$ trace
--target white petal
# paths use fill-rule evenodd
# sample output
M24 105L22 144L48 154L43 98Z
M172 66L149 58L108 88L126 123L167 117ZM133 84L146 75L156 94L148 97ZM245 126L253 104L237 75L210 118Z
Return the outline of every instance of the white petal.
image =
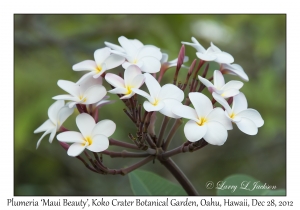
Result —
M239 90L235 89L229 89L227 90L221 90L220 93L221 91L221 96L224 98L228 98L239 94L241 92Z
M239 90L243 85L243 84L242 82L233 80L234 81L230 81L223 86L222 89L223 90L235 89Z
M68 150L67 153L70 156L75 157L79 155L83 152L86 147L86 146L80 143L75 143L71 145Z
M84 137L90 136L92 134L92 130L93 130L95 125L96 125L94 118L88 114L84 113L80 113L76 118L76 122L77 126Z
M110 84L115 87L121 88L125 88L125 84L123 79L119 76L115 74L109 73L108 72L105 76L105 80Z
M119 87L121 88L115 88L111 90L108 91L109 93L114 94L125 94L129 91L125 88Z
M251 109L247 109L243 111L242 111L239 113L238 114L239 117L245 118L249 119L254 122L257 127L261 127L264 123L264 121L261 116L259 112L257 110Z
M74 111L74 109L72 108L67 107L69 106L63 106L65 107L61 108L58 114L58 120L60 127L64 122Z
M76 83L76 84L80 84L86 81L86 80L90 80L90 78L95 79L93 78L95 74L96 76L97 74L97 72L95 71L91 71L91 72L84 74Z
M115 44L107 42L104 42L105 45L110 48L117 51L125 53L125 50L121 47Z
M161 86L160 85L154 77L148 73L145 73L144 75L146 79L145 82L146 85L148 89L151 96L151 97L156 98L157 98L161 89Z
M81 133L74 131L67 131L63 132L57 135L57 137L56 137L59 141L69 143L85 143L85 141L83 135Z
M237 127L243 132L249 135L256 135L258 131L258 129L254 122L251 120L246 118L242 118L239 122L236 122Z
M56 124L58 120L58 114L60 110L64 105L64 100L58 100L55 102L49 107L48 112L49 119L56 125Z
M106 47L99 49L94 52L94 58L98 67L102 67L102 65L107 58L110 54L110 48Z
M190 39L194 42L193 43L183 42L180 43L187 45L194 47L198 52L204 53L206 51L204 47L193 37Z
M162 57L160 61L162 64L167 62L168 60L168 54L164 53L162 53Z
M202 138L203 138L207 131L207 126L205 125L201 126L194 121L193 120L189 120L186 124L184 128L184 132L186 137L190 142L194 142L200 140Z
M77 101L77 97L75 97L71 95L60 95L52 97L52 99L57 100L66 100Z
M172 112L172 108L177 106L182 105L180 102L174 99L165 99L163 100L164 106L159 112L166 116L173 118L179 118L181 117L177 115Z
M214 85L208 80L200 76L198 76L199 80L208 88L210 87L214 87Z
M184 98L184 93L181 89L176 86L172 84L167 84L163 86L160 91L158 97L161 100L170 99L174 99L180 102L182 102Z
M221 53L222 51L216 46L211 42L210 44L212 45L210 47L213 52L217 53Z
M145 80L145 79L144 75L140 74L141 75L138 75L133 79L129 85L130 87L135 88L140 88L143 84Z
M199 118L202 117L206 117L213 109L213 108L212 104L208 97L201 93L191 92L190 94L189 92L189 97L196 111Z
M223 63L221 66L222 72L226 74L230 74L239 76L241 78L246 81L249 81L249 79L247 75L244 71L244 70L240 65L236 64L229 64Z
M221 123L227 130L231 130L233 128L232 125L231 120L226 117L224 110L222 108L216 107L218 108L213 109L213 111L211 111L207 117L209 123L210 122L215 121Z
M239 94L233 97L233 103L232 108L233 112L237 114L242 111L247 109L248 106L247 101L245 96L241 91Z
M234 62L234 60L233 56L226 52L220 52L222 53L218 53L214 54L218 57L213 61L220 63L230 63Z
M138 49L144 46L143 43L136 39L133 39L129 40L135 47L137 49Z
M218 94L214 92L213 95L212 93L214 99L224 107L227 112L227 113L231 114L232 112L232 110L228 103L223 97Z
M198 117L196 112L195 109L192 108L188 106L180 104L181 105L176 106L175 105L173 109L172 107L172 112L178 116L188 119L193 120L197 122L198 121Z
M140 90L136 88L132 88L132 91L139 95L143 96L144 97L149 101L153 103L154 103L154 98L152 98L149 94L142 90Z
M218 57L216 55L212 54L203 54L199 52L196 53L196 54L198 58L202 59L200 60L209 61L213 61Z
M132 92L128 94L126 93L124 93L125 95L119 98L122 99L128 99L132 97L135 93L132 91Z
M59 87L67 92L73 96L78 96L79 94L79 86L77 84L70 81L63 80L59 80L57 83Z
M149 45L142 47L139 51L137 57L138 61L139 60L145 57L153 57L159 60L161 60L162 56L162 53L161 53L159 48L158 48L154 46Z
M217 70L215 70L214 73L214 85L217 89L221 89L225 84L225 81L223 76L221 72Z
M119 55L113 54L111 55L104 61L106 66L107 71L109 69L111 69L121 65L123 62L124 64L125 58Z
M72 69L75 71L95 71L97 69L97 65L95 61L91 60L87 60L83 61L72 66Z
M55 129L55 126L51 120L49 119L47 120L40 126L34 131L34 133L38 133L53 129L54 127Z
M149 101L145 101L143 104L144 109L149 112L153 111L157 111L161 110L164 106L164 103L161 101L156 105L151 104Z
M135 57L137 53L137 49L136 48L133 44L133 43L129 41L126 37L122 36L118 38L118 40L120 44L128 55L133 56Z
M109 141L107 137L103 135L95 135L97 136L93 136L92 140L92 144L86 147L89 150L93 152L99 152L103 151L107 149L109 145Z
M98 85L102 85L103 81L102 83L102 77L94 78L91 76L88 77L83 80L79 82L79 81L75 84L78 84L79 85L81 90L84 91L91 87L91 86ZM85 76L84 74L83 78ZM82 79L81 77L80 81Z
M135 65L130 65L126 70L125 68L124 77L125 83L126 85L130 85L134 78L142 73L139 67Z
M56 132L57 129L53 129L51 132L50 136L49 137L49 143L52 143L55 136Z
M154 57L150 57L150 56L148 57L144 57L139 60L139 61L143 62L143 66L142 64L141 69L143 72L151 73L155 73L160 71L161 65L160 61L156 58Z
M107 137L110 137L114 132L116 128L116 124L113 121L109 120L105 119L107 120L103 120L97 123L92 131L92 137L96 135L100 135L99 134L103 135Z
M218 122L207 122L207 131L204 137L203 137L209 144L216 145L223 145L227 139L228 135L227 131L223 125L222 125Z
M40 138L37 143L36 150L38 148L40 144L42 139L43 139L45 135L50 134L48 133L52 132L52 129L45 131L44 133Z
M82 104L92 104L98 102L105 96L107 92L104 86L97 85L90 87L84 94L84 98L87 100Z

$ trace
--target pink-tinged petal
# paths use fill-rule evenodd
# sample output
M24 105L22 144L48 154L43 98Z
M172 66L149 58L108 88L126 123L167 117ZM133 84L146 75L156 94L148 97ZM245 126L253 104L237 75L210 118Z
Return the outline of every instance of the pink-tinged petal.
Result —
M143 96L144 97L149 101L153 103L154 103L154 98L152 98L149 94L142 90L136 88L132 88L132 91L139 95Z
M174 99L165 99L163 100L164 106L159 112L166 116L173 118L180 118L182 117L175 114L172 112L172 108L175 107L182 105L180 102Z
M52 97L52 99L57 100L66 100L77 101L77 97L75 97L71 95L60 95Z
M129 94L124 93L127 94L123 96L119 99L128 99L132 97L135 93L133 91Z
M217 89L221 89L225 84L225 81L223 76L221 72L217 70L215 70L214 73L214 85Z
M233 112L237 114L242 111L247 109L248 106L247 101L245 96L241 91L240 93L233 97L233 103L232 108Z
M55 102L49 107L48 112L49 119L56 125L56 124L58 120L58 114L60 110L64 105L64 100L58 100Z
M40 126L34 131L34 133L38 133L53 129L54 127L55 129L55 124L53 124L53 122L49 119L47 120Z
M90 77L87 77L83 80L79 82L79 81L75 84L78 84L81 90L84 91L91 87L91 86L98 85L102 85L103 82L102 79L103 81L102 77L94 78L92 76L88 76ZM85 76L84 74L83 78Z
M150 73L154 73L159 72L160 68L161 68L161 64L159 60L157 58L153 57L149 57L151 56L147 57L144 57L138 61L144 62L143 63L140 68L144 72Z
M230 81L223 86L222 89L223 90L225 91L231 89L235 89L239 90L243 85L243 84L242 82L233 80L234 81Z
M67 143L85 143L85 141L83 135L81 133L74 131L67 131L63 132L57 135L57 137L56 137L59 141Z
M58 122L57 122L59 126L60 127L70 115L73 115L71 114L75 111L74 110L73 108L69 108L68 106L65 106L59 110L58 117Z
M242 118L246 118L254 122L257 127L261 127L264 123L264 121L261 116L259 112L257 110L251 109L247 109L243 111L242 110L239 114L238 112L238 116Z
M175 115L188 119L192 120L196 122L198 121L198 117L196 112L195 109L192 108L188 106L180 104L181 105L175 106L173 106L172 111Z
M249 79L247 75L244 71L244 70L240 65L236 64L228 64L225 63L221 64L221 71L225 74L230 74L239 76L240 78L246 81L249 81Z
M213 108L212 104L208 97L201 93L191 92L193 93L189 93L189 97L196 111L199 118L202 117L206 117L213 109Z
M122 78L119 76L115 74L109 73L108 72L105 76L105 80L110 84L115 87L121 88L125 88L125 83L123 79L124 78Z
M106 66L107 71L108 70L119 66L123 63L124 63L125 59L124 57L119 55L113 54L111 55L104 61Z
M126 85L130 85L134 78L142 73L140 68L138 66L134 65L130 65L126 70L125 68L124 77L125 83Z
M121 47L115 44L107 42L104 42L105 45L110 48L117 51L125 53L125 50Z
M180 102L182 102L184 98L184 93L181 89L176 86L172 84L167 84L163 86L160 91L158 97L161 100L170 99L174 99Z
M133 79L129 85L130 86L133 88L140 88L143 84L145 80L145 79L144 75L140 74L141 75L138 75Z
M215 86L208 80L200 76L198 76L199 80L208 88L213 87Z
M115 88L111 90L108 91L109 93L114 94L125 94L129 91L125 88L119 87L121 88Z
M87 60L83 61L72 66L72 69L75 71L95 71L97 69L97 65L95 61L91 60Z
M59 80L57 83L59 87L73 96L78 96L79 94L79 86L77 84L70 81L63 80Z
M194 142L200 140L202 138L203 138L207 131L207 126L205 124L202 126L201 126L196 122L192 120L189 120L186 124L184 128L184 132L186 137L190 142Z
M126 69L130 66L133 65L135 65L129 62L125 61L122 65L123 68Z
M207 117L207 122L213 122L213 121L221 123L227 130L232 130L233 127L232 126L231 120L227 117L226 116L224 110L218 107L214 109L213 108L213 112L212 110Z
M234 60L233 56L226 52L220 52L222 53L217 53L215 54L217 58L214 60L215 62L222 63L230 63L234 62Z
M107 137L109 137L114 133L116 129L116 124L111 120L106 120L108 119L104 120L103 120L97 123L92 131L92 137L96 136L94 135L99 135L99 134L103 135Z
M44 132L44 133L40 138L37 143L36 150L38 148L40 144L42 139L48 134L54 130L52 129L50 129Z
M95 106L100 108L101 107L107 104L111 104L115 102L115 100L101 100L100 102L95 105Z
M161 54L160 49L154 46L147 45L147 46L142 47L139 51L137 57L138 61L139 60L146 57L153 57L159 60L161 60L162 56L162 52Z
M51 132L50 136L49 137L49 143L52 143L56 133L56 129L53 129Z
M207 131L203 138L210 144L215 145L219 145L219 146L224 144L227 139L228 135L227 131L223 125L218 122L214 122L214 121L212 122L207 122Z
M94 118L88 114L84 113L80 114L76 117L76 122L77 126L84 137L90 136L96 124Z
M133 43L125 37L123 36L122 36L118 38L118 40L121 46L122 46L126 53L127 54L134 57L136 56L138 51Z
M102 67L102 65L106 59L107 59L110 54L110 48L106 47L99 49L94 52L94 58L98 67Z
M196 56L202 60L207 61L213 61L218 57L216 55L212 54L203 54L199 52L198 53L197 51Z
M93 152L101 152L107 149L109 145L109 141L107 137L103 135L95 135L97 136L93 136L92 140L92 144L86 147L89 150Z
M235 89L227 89L229 90L225 90L221 91L221 94L220 95L224 98L228 98L239 94L241 92L239 90Z
M214 93L212 94L214 99L225 108L226 112L230 114L232 113L232 110L228 103L223 97L216 93Z
M70 156L75 157L79 155L83 152L86 147L85 144L77 143L75 143L71 145L68 150L67 153Z
M89 89L85 91L84 95L84 99L83 104L91 104L99 102L107 93L107 92L104 86L96 85L89 88Z
M258 129L254 122L251 120L246 118L242 118L239 122L236 122L237 127L243 132L249 135L256 135L258 131Z
M164 107L164 103L161 101L156 104L158 105L154 105L148 101L145 101L143 104L144 109L149 112L154 111L159 111Z
M151 97L155 98L158 97L160 90L161 92L161 87L157 80L151 75L149 73L145 73L144 75L146 79L145 82L146 85L148 89L151 96Z

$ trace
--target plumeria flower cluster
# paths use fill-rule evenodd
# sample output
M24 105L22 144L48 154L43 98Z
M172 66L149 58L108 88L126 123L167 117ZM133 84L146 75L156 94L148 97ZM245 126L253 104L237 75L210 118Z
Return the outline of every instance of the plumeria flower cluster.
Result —
M169 157L182 152L198 150L208 144L215 145L223 145L228 137L228 131L234 128L233 123L244 133L250 135L255 135L264 122L258 111L248 108L246 97L242 92L243 82L236 80L225 82L224 74L230 74L235 75L245 81L249 81L248 76L240 65L233 64L234 60L233 56L226 52L222 51L211 42L207 50L192 36L192 43L183 42L178 57L174 60L168 62L168 55L164 53L156 46L144 44L136 39L131 39L121 36L118 40L120 45L104 41L105 47L98 49L94 52L94 60L86 60L79 62L71 67L75 71L88 71L76 81L58 80L57 85L68 94L55 95L52 99L56 100L50 107L48 111L49 119L33 132L45 132L37 142L37 147L45 135L50 134L49 142L52 142L57 132L61 132L56 137L69 156L78 157L88 169L101 174L126 174L150 161L155 157L170 168L167 162ZM116 129L116 123L109 119L99 119L99 109L106 104L113 103L109 100L110 94L117 95L125 107L124 111L137 129L135 134L130 133L129 137L133 143L111 139ZM104 166L98 155L108 155L112 157L146 157L141 162L124 169L110 169ZM167 149L180 125L183 118L188 120L183 129L187 142L172 150ZM62 125L73 112L76 107L79 113L75 120L79 131L70 131ZM183 64L189 60L185 53L185 45L196 49L196 57L189 67ZM110 145L114 145L131 149L144 150L140 153L124 152L113 152L108 150ZM174 77L172 83L160 84L167 68L174 72ZM212 77L207 79L210 61L220 63L220 68L211 72ZM158 135L155 128L159 114L164 116ZM186 76L184 82L177 82L179 71L184 71ZM174 123L166 136L165 132L168 122L173 119ZM92 165L87 164L80 156L84 152ZM86 150L94 153L95 160L91 159ZM205 95L201 92L207 87L210 95ZM114 69L121 69L121 73L117 74ZM202 74L198 73L205 64ZM159 78L155 78L158 72Z

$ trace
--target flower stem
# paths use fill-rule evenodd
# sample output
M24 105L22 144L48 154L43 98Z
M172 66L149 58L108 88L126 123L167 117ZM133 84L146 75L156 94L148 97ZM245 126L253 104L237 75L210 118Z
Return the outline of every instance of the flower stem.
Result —
M105 150L105 151L100 152L103 154L108 155L112 158L120 157L125 158L132 158L145 157L149 156L149 153L147 152L143 152L139 153L129 152L125 150L121 152L117 152Z
M161 126L158 139L157 144L158 149L160 146L161 148L161 146L163 142L163 136L168 123L170 119L169 117L165 116L161 125Z
M123 142L110 138L109 140L109 144L112 145L118 146L126 148L139 150L139 149L136 145L124 142Z
M149 155L151 156L149 156L146 158L126 168L122 169L121 170L121 174L124 175L125 175L138 168L144 165L152 160L153 160L153 156Z
M182 119L177 119L174 123L168 135L164 144L163 145L163 150L166 150L167 149L177 130L177 129L182 123L183 122Z
M167 158L167 159L163 161L161 159L160 161L172 174L181 185L187 193L189 195L199 195L199 194L188 178L186 176L175 163L171 158Z

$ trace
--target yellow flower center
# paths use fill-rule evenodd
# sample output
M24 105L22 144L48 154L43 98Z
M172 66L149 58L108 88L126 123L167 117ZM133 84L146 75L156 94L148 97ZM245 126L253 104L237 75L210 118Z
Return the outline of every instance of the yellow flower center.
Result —
M235 114L233 113L231 113L230 117L232 120L235 116Z
M90 146L92 143L93 142L91 137L89 136L87 136L87 138L86 136L84 140L88 143L87 146ZM84 145L85 145L85 144L84 143Z
M96 73L100 73L102 69L102 67L101 66L97 66L96 71L95 69Z
M136 64L138 62L137 59L134 59L133 64Z
M200 126L204 125L207 121L207 119L203 117L199 118L199 121L196 123L199 125Z
M87 102L85 101L88 100L81 95L79 97L80 100L83 100L83 102Z
M126 86L127 92L124 94L126 95L130 94L132 92L131 87L132 86Z
M154 103L151 103L155 106L157 106L159 102L159 100L157 99L155 99Z

